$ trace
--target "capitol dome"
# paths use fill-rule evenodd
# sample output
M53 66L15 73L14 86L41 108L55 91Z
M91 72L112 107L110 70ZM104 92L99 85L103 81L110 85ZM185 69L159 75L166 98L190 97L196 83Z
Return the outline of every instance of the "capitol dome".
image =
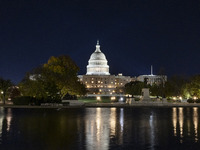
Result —
M96 49L94 53L92 53L88 62L87 68L87 72L86 75L110 75L109 70L109 65L108 67L107 62L108 62L105 56L101 51L100 48L99 41L97 41Z

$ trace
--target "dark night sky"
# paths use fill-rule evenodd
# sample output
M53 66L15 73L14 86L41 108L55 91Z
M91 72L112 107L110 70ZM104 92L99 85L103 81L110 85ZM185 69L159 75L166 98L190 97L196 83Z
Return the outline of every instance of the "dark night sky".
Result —
M100 40L101 49L107 57L111 74L123 73L125 75L136 76L142 74L150 74L150 65L154 66L154 73L157 73L162 66L165 70L166 74L170 76L175 74L192 75L200 73L200 0L54 0L0 0L0 76L6 79L10 79L15 83L19 83L27 72L40 65L47 62L50 56L70 55L80 68L79 74L86 74L86 66L91 53L95 50L96 40Z

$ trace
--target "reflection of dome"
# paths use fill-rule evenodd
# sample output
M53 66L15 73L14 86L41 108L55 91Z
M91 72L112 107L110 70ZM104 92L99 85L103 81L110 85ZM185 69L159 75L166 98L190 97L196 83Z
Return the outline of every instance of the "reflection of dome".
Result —
M107 61L105 55L101 52L100 48L99 41L97 41L96 49L94 53L90 56L90 58L88 62L87 69L87 75L110 75L109 70L109 66L107 65Z

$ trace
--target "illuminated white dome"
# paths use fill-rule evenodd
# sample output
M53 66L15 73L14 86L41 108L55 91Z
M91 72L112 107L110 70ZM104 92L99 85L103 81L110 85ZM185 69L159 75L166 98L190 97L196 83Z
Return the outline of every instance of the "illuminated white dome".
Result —
M87 72L86 75L110 75L109 70L109 66L107 64L107 60L105 56L101 51L100 48L99 41L97 41L96 49L94 53L92 53L88 62L87 68Z

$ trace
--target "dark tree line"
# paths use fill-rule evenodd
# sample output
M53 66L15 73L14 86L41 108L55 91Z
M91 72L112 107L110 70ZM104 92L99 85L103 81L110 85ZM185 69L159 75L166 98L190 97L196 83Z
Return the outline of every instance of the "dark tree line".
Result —
M191 77L176 76L172 76L172 77L168 79L168 81L162 84L153 84L152 86L144 84L146 83L137 81L128 83L125 86L125 92L126 94L135 95L141 95L142 88L144 88L146 87L150 89L150 94L153 96L169 97L176 96L182 96L185 98L190 98L195 97L200 98L200 75L196 75Z
M78 67L72 59L68 56L61 55L63 56L56 57L52 56L48 61L48 62L38 67L27 73L22 81L16 86L14 86L10 80L6 80L2 78L0 78L0 88L1 100L2 98L4 105L7 98L12 99L13 99L17 97L27 97L31 98L32 97L36 99L50 99L52 100L66 98L66 95L70 95L75 98L78 95L85 95L87 91L85 87L85 85L78 81L77 72L78 74L79 69Z

